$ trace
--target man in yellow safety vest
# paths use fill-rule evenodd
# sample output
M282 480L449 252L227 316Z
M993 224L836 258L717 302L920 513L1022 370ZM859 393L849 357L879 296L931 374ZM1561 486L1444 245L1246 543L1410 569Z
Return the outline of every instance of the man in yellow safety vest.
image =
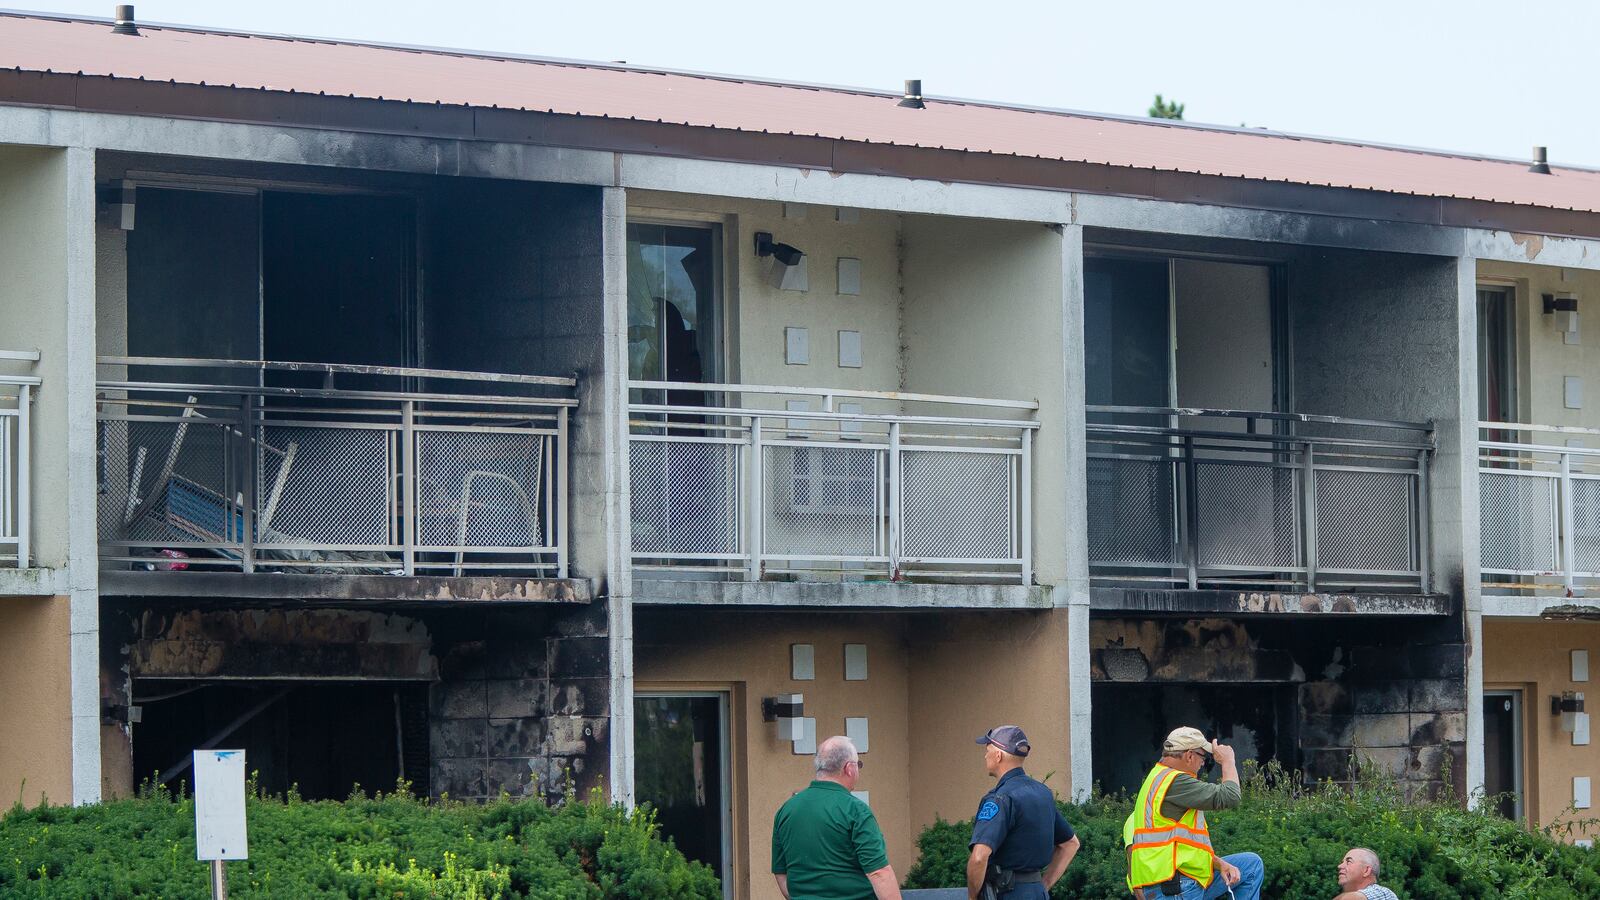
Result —
M1123 830L1129 865L1128 886L1138 900L1178 897L1184 900L1213 900L1228 894L1236 900L1259 900L1264 872L1260 856L1249 852L1220 857L1213 852L1204 811L1234 808L1240 801L1240 787L1233 748L1208 740L1198 729L1183 726L1169 733L1163 745L1163 755L1146 778ZM1208 783L1199 777L1215 760L1223 772L1220 783Z

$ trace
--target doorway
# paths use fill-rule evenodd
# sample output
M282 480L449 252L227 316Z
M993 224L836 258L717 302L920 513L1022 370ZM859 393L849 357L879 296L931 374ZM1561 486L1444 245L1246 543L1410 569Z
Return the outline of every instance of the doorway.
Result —
M1085 260L1085 337L1087 400L1090 405L1106 405L1276 411L1287 407L1283 298L1278 268L1260 263L1154 256L1093 255Z
M1289 771L1298 767L1299 716L1297 706L1298 685L1293 683L1121 683L1099 682L1092 686L1093 768L1097 784L1106 792L1136 793L1160 752L1161 742L1175 723L1190 724L1236 748L1240 763L1250 759L1262 765L1275 760Z
M692 692L670 693L640 692L635 694L635 790L637 801L654 806L662 834L670 839L687 858L704 863L718 873L725 897L731 897L732 820L728 715L729 703L726 692Z
M1483 697L1485 793L1493 801L1491 807L1502 816L1517 822L1525 816L1522 740L1522 690L1505 690L1501 691L1485 691Z
M630 222L627 226L629 379L680 382L716 382L721 376L722 330L717 259L720 252L720 232L716 226ZM701 405L704 394L692 391L671 391L667 402L677 405Z
M194 747L242 748L263 792L281 795L294 788L305 800L340 800L357 790L390 792L403 779L421 797L430 792L430 740L427 683L244 679L216 680L135 679L133 703L140 709L140 720L132 726L135 781L155 777L175 786L194 777L186 767Z

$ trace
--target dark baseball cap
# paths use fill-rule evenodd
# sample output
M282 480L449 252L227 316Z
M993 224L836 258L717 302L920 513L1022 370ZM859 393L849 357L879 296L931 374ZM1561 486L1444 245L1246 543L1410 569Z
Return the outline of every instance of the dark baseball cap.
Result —
M977 738L976 743L980 745L995 745L1007 753L1020 757L1026 757L1031 749L1027 736L1020 727L1013 725L1001 725L991 729L984 735Z

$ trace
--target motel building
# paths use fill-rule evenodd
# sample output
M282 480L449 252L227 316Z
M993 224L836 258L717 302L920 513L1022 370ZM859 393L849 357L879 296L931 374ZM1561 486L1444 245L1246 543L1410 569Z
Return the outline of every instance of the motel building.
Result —
M781 802L809 780L816 740L850 733L870 763L860 786L905 874L924 825L969 816L988 783L971 738L1004 721L1024 725L1036 749L1029 767L1064 797L1134 787L1168 727L1189 722L1219 733L1249 757L1340 782L1365 757L1412 792L1509 793L1499 811L1535 826L1560 820L1600 773L1582 698L1600 664L1600 427L1600 243L1600 172L1242 129L631 67L0 12L0 790L0 796L88 804L184 777L191 748L243 746L265 789L328 799L405 779L430 796L559 798L569 785L656 807L665 833L721 875L729 897L771 899L769 823Z

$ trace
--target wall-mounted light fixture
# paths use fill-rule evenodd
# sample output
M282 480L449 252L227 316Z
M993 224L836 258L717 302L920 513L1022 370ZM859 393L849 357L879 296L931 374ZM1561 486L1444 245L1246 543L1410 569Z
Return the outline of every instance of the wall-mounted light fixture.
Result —
M762 231L754 234L755 251L758 258L769 258L773 261L767 274L772 288L804 291L809 287L804 264L805 252L791 245L775 241L771 233Z
M1576 333L1579 329L1578 301L1576 295L1569 292L1543 294L1543 312L1548 315L1553 315L1558 329L1563 332Z
M793 742L803 739L803 719L804 713L803 694L782 694L761 699L763 721L776 723L778 739Z
M1571 733L1575 731L1579 714L1584 713L1584 699L1583 694L1570 691L1565 691L1558 695L1552 695L1551 700L1551 714L1560 718L1560 726L1563 732Z

